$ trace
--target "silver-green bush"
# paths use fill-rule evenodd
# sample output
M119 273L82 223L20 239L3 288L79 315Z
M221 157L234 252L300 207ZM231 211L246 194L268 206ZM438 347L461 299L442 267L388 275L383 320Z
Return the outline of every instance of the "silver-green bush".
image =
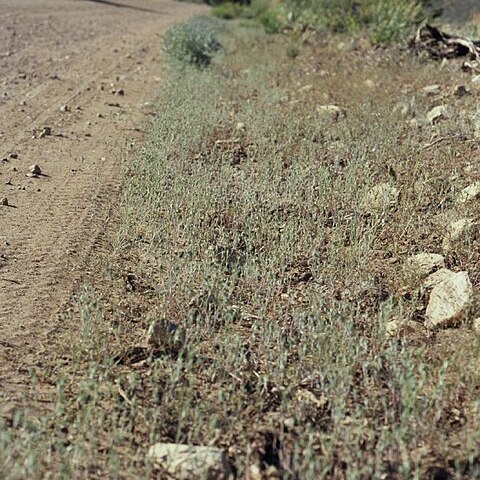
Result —
M207 67L211 62L213 57L221 48L221 44L218 39L219 23L212 18L204 17L194 17L194 18L182 24L175 25L166 34L163 40L163 50L173 59L185 64L191 64L200 67Z

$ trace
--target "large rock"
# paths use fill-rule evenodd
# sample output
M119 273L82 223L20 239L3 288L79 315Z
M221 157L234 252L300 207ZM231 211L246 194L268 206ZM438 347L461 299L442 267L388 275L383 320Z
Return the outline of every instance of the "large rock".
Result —
M467 272L463 272L453 273L434 287L430 295L430 299L426 311L426 328L433 329L452 326L460 321L471 302L473 293L473 288Z
M158 464L175 479L182 480L228 480L233 478L231 467L224 451L213 447L184 445L180 444L158 443L150 447L148 453L148 457Z
M455 273L447 268L441 268L427 277L423 283L423 287L427 289L431 289L451 277Z
M420 253L412 256L408 258L405 265L407 270L413 274L419 277L423 277L428 275L432 272L441 268L445 268L445 260L443 256L439 254Z
M399 198L399 191L395 186L390 183L382 183L372 188L363 198L360 205L360 209L362 213L380 213L397 205Z

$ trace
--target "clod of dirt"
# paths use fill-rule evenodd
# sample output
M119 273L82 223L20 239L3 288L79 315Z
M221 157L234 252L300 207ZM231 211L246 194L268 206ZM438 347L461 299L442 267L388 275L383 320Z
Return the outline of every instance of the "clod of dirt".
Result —
M17 152L12 152L11 154L10 152L9 158L12 159L18 159L18 155L19 156Z
M400 337L423 334L425 333L425 327L421 323L414 321L409 321L398 319L400 320L392 320L386 323L386 332L387 336L392 337Z
M432 124L432 125L437 123L441 120L447 118L448 114L448 107L445 105L442 105L435 107L427 113L427 119L428 123Z
M33 175L41 175L42 172L40 166L37 164L35 164L30 167L30 173Z
M454 87L453 91L453 95L459 98L463 97L470 94L470 91L463 85L458 85Z
M169 347L177 340L175 339L178 328L176 324L164 319L155 319L151 324L148 330L147 335L147 344L155 348L163 346Z
M419 277L423 277L428 275L434 271L445 267L445 260L443 256L439 254L422 253L415 255L408 258L406 262L406 266L407 270Z
M9 204L8 199L5 197L3 197L0 201L0 205L4 206L8 206Z
M39 138L43 138L52 134L52 130L51 127L44 127L42 131L39 136Z
M125 93L123 89L119 89L115 91L115 94L119 96L124 96Z
M454 325L460 321L471 302L473 294L473 288L467 272L464 271L452 274L436 286L435 286L430 295L430 299L426 311L426 327L430 329L443 328Z
M150 447L147 456L161 467L172 476L180 480L186 480L194 478L201 478L207 480L226 480L232 477L232 470L227 457L224 451L213 447L184 445L177 444L158 443Z

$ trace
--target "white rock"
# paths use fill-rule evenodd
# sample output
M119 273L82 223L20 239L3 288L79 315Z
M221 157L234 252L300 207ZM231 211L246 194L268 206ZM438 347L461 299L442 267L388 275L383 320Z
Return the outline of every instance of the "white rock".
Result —
M177 444L158 443L150 447L148 453L148 457L158 464L167 472L175 478L179 480L225 480L233 478L231 467L224 451L216 448L203 446L193 446Z
M346 110L336 105L321 105L317 107L317 111L320 115L325 116L327 116L335 120L337 120L341 117L346 117Z
M388 209L394 206L398 203L399 195L399 190L393 185L389 183L382 183L374 187L365 195L360 204L360 208L363 213L378 213L386 209Z
M245 129L245 123L243 122L238 122L236 126L236 130L239 131L244 131Z
M474 225L473 219L467 218L462 218L462 219L451 221L447 226L445 237L444 236L442 247L443 245L444 250L450 250L454 248L455 242L457 242L471 231Z
M313 85L309 84L302 86L299 90L299 92L311 92L309 91L313 90Z
M480 182L478 181L471 184L462 190L458 196L457 201L460 203L465 203L471 200L472 200L476 199L480 197Z
M472 299L473 292L473 288L467 272L462 272L454 273L433 288L426 311L426 327L432 329L451 326L461 320Z
M437 84L433 84L435 85L429 85L423 88L422 89L423 93L429 96L432 96L437 95L441 93L441 86Z
M439 254L420 253L412 256L407 259L406 264L406 268L416 275L422 277L429 275L432 271L440 269L445 267L445 260L443 256Z
M427 113L427 120L430 124L434 124L438 122L439 120L447 118L448 114L448 110L447 106L443 105L442 105L435 107Z
M423 283L424 288L429 289L433 288L440 283L449 278L455 273L447 268L441 268L427 277Z
M480 336L480 318L478 318L474 320L473 324L473 328L475 333Z
M480 75L474 75L471 79L471 83L476 84L474 85L479 85L480 87Z

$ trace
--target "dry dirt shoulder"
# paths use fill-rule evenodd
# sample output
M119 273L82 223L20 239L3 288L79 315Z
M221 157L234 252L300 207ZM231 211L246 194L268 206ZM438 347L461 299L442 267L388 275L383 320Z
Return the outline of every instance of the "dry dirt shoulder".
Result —
M202 7L170 1L123 0L116 2L93 0L49 0L41 3L30 0L0 0L0 149L0 197L7 199L9 205L0 207L0 393L2 407L0 413L6 414L14 406L20 406L25 398L25 386L31 367L41 364L44 356L50 354L46 336L59 326L58 313L70 295L75 282L82 274L81 269L108 223L122 179L121 158L126 139L142 134L136 130L149 113L149 105L145 103L153 94L162 71L160 37L168 26L199 11ZM28 175L33 164L39 164L42 174L36 178Z

